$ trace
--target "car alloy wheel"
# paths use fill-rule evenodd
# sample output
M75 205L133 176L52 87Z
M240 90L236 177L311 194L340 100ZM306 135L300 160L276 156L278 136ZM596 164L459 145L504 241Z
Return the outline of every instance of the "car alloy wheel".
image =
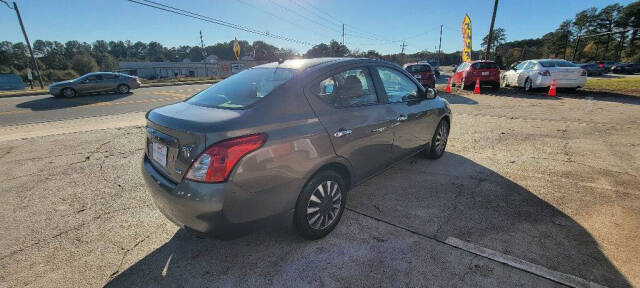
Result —
M319 230L324 229L333 223L336 219L340 211L342 202L342 192L338 184L338 183L328 180L319 184L312 193L307 205L306 215L309 226Z
M530 78L527 78L525 81L525 91L529 92L530 91L533 89L532 84L532 82Z
M448 125L444 125L444 124L440 125L435 138L435 149L437 154L441 154L443 153L447 143L449 130Z
M118 86L118 89L119 93L124 94L128 93L130 89L127 85L122 85Z
M66 88L62 90L62 95L67 98L71 98L76 96L76 91L71 88Z

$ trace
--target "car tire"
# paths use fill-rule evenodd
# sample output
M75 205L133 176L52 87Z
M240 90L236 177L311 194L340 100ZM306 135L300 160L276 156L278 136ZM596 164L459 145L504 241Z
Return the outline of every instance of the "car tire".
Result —
M77 92L72 88L67 87L67 88L62 89L60 93L61 96L67 98L72 98L76 96L77 96Z
M450 124L446 119L442 119L439 123L435 131L431 141L429 147L423 151L423 156L430 159L436 159L441 158L445 151L448 140L448 137L450 129Z
M340 174L332 170L321 170L312 177L304 187L301 192L296 203L294 214L294 224L297 232L304 238L311 240L319 239L327 235L336 227L340 220L346 205L346 196L347 188L345 180Z
M533 88L532 84L532 80L530 78L526 78L524 84L524 88L525 92L532 92Z
M129 93L130 89L130 87L128 85L124 84L120 84L117 88L117 92L121 94L125 94Z

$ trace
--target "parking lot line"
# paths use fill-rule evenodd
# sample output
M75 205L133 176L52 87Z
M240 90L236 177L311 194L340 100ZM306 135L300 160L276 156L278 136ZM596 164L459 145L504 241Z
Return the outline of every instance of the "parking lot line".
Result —
M521 259L479 246L475 244L463 241L454 237L448 237L444 242L450 245L469 252L510 266L539 276L558 283L572 287L607 287L581 278L576 276L552 270L540 265L535 264Z
M467 242L461 240L454 237L449 237L444 241L403 226L393 223L375 216L370 215L348 207L344 209L357 214L381 222L406 231L422 237L427 238L482 257L498 262L552 281L571 287L583 287L606 288L605 286L583 279L573 275L567 274L549 269L543 266L528 262L524 260L495 251Z

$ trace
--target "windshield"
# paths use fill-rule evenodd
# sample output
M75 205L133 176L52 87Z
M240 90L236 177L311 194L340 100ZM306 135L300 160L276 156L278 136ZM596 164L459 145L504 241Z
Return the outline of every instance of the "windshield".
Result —
M218 83L188 99L186 102L197 105L210 107L230 109L242 109L256 102L287 81L292 78L293 74L290 69L276 68L254 68L245 70Z
M538 62L544 67L576 67L576 65L568 61L564 60L544 60Z

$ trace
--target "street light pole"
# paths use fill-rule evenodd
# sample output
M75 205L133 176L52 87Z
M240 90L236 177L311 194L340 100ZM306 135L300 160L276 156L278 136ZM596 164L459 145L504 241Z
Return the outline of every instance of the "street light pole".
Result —
M34 67L37 74L38 80L41 88L44 88L43 83L41 79L41 75L38 67L37 62L34 56L29 39L28 38L20 13L17 5L16 2L13 2L13 8L16 12L22 31L24 37L31 57L33 67Z

